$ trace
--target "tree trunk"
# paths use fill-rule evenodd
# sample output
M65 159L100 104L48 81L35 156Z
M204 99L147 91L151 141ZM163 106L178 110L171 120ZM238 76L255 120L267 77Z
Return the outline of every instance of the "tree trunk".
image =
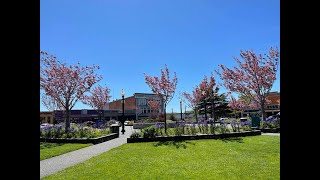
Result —
M211 101L211 118L214 118L214 103L215 102Z
M104 110L102 108L102 112L103 124L105 121L105 117Z
M265 109L264 105L265 105L263 101L261 104L261 109L262 121L264 122L266 118Z
M197 114L197 112L196 107L194 110L196 119L196 123L198 123Z
M164 104L164 114L165 128L165 134L167 132L167 128L166 119L166 104Z
M66 122L65 131L66 133L69 132L70 128L70 112L69 108L66 108Z

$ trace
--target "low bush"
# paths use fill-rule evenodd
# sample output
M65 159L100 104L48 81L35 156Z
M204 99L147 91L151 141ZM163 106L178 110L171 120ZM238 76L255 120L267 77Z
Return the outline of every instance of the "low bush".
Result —
M71 124L68 132L65 131L65 127L64 123L60 123L62 124L57 124L53 126L49 126L40 128L40 137L45 138L94 138L99 137L110 134L110 129L108 128L103 128L101 129L92 127L91 123L88 127L87 123L79 124Z

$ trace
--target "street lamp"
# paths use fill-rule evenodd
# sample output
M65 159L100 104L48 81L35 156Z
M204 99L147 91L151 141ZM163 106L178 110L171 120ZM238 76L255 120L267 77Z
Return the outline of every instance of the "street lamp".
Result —
M179 120L182 120L182 99L180 97L180 109L181 119Z
M207 117L206 104L206 97L204 97L204 102L205 114L205 118L207 121ZM205 96L206 92L204 91L202 91L202 95Z
M122 98L122 130L121 131L123 135L125 131L124 126L124 102L125 104L124 99L125 93L123 89L122 90L122 94L121 92Z

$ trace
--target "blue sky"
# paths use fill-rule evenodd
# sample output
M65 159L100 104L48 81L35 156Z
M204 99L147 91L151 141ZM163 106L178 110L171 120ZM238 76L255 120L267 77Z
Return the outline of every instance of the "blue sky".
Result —
M121 98L121 88L125 90L126 96L130 96L137 92L151 93L149 86L145 83L144 74L160 76L160 68L164 68L164 64L167 64L171 73L177 72L178 83L175 95L167 107L167 111L171 112L172 107L175 112L179 112L179 93L184 91L191 92L193 87L200 83L205 75L210 76L211 71L219 83L220 79L214 70L219 69L218 64L223 64L229 67L236 65L233 57L239 57L240 50L252 49L258 53L267 52L271 46L280 48L280 0L245 0L241 1L233 0L150 0L98 0L94 1L84 0L40 0L40 49L57 56L61 60L69 64L73 64L79 61L83 65L99 65L101 69L97 72L104 77L99 84L108 86L111 90L111 100ZM280 91L280 71L278 71L277 78L272 89L274 91ZM91 108L91 107L78 103L73 109ZM45 107L40 103L40 111L46 111ZM227 91L222 87L220 93Z

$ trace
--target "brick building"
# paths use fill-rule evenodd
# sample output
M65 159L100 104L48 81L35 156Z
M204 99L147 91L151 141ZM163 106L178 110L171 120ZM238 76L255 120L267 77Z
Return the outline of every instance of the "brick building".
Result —
M134 95L126 98L124 98L125 105L124 106L125 114L128 113L134 113L135 115L135 120L148 118L149 116L153 111L149 106L148 107L147 101L152 99L157 101L160 103L159 110L155 110L158 112L163 112L163 104L159 97L154 94L148 93L134 93ZM110 102L106 107L111 110L118 110L122 111L122 99L121 99Z
M267 98L270 102L265 105L265 110L267 118L268 117L272 115L276 115L279 111L280 113L280 92L276 92L276 91L274 92L270 92L267 97ZM260 109L249 109L244 111L244 115L249 116L247 115L253 114L260 113Z
M134 120L148 118L153 111L148 105L147 101L152 99L160 102L160 107L156 112L163 112L163 105L159 98L155 94L145 93L135 93L134 95L126 98L124 98L125 103L124 108L124 120ZM117 120L121 120L122 116L122 99L116 100L106 104L102 112L101 116L101 120L110 120L112 119ZM79 122L79 123L87 121L96 121L100 119L100 116L97 110L91 109L84 109L80 110L70 110L70 121L73 122ZM40 112L40 123L46 122L52 124L66 121L65 120L65 115L63 111L58 111L51 112Z
M53 124L54 120L54 113L49 111L42 111L44 112L40 112L40 124L44 123L48 123Z
M271 102L266 105L266 111L265 109L267 116L267 117L272 115L276 115L279 111L280 113L280 92L270 92L267 97L267 99Z
M81 123L87 121L95 121L99 120L100 116L98 111L93 109L84 109L80 110L71 110L70 113L70 121L73 122ZM121 116L121 112L120 112L117 110L105 110L101 111L101 120L109 120L113 119L115 120L119 120L119 116ZM55 118L56 122L54 123L64 122L65 120L65 113L62 111L54 111Z

